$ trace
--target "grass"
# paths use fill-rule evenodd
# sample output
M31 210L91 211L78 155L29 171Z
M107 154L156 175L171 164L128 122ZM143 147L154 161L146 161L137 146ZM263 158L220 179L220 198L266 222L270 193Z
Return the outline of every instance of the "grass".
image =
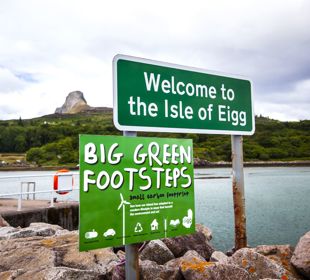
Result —
M22 161L26 161L26 154L24 153L0 153L0 162L5 161L7 163L13 163L17 161L18 160Z

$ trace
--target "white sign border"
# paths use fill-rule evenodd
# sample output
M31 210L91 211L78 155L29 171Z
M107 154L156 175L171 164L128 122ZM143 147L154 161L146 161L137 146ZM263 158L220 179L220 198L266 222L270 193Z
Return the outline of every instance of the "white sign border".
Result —
M189 133L208 134L231 135L253 135L255 131L255 118L253 102L253 89L252 84L252 80L239 75L221 73L219 72L206 70L204 69L186 66L158 61L126 55L118 54L113 57L113 121L116 128L121 131L129 131L152 132L159 132L182 133ZM117 63L120 59L148 64L172 68L191 71L208 74L231 78L235 78L249 81L251 86L251 98L252 118L252 122L253 126L251 131L240 131L218 130L202 129L180 128L159 127L137 126L127 126L119 124L118 119L118 98L117 94L118 90L117 85Z

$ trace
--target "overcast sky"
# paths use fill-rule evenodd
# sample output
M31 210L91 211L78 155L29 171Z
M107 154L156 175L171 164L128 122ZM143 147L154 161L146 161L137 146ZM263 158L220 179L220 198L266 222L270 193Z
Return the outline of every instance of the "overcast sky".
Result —
M194 1L122 1L32 0L0 0L0 119L29 118L52 113L63 104L68 93L75 90L81 90L90 106L112 106L112 57L119 53L190 66L227 73L238 74L248 77L253 81L254 91L255 113L281 120L293 120L310 119L310 1L305 0L233 1Z

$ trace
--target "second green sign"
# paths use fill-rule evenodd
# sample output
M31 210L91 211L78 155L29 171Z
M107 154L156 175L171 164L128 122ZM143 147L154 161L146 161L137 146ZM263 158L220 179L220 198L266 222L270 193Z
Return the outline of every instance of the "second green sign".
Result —
M144 241L193 233L195 229L194 194L193 165L192 140L149 138L136 138L128 137L81 135L80 142L80 251L106 247L116 246Z

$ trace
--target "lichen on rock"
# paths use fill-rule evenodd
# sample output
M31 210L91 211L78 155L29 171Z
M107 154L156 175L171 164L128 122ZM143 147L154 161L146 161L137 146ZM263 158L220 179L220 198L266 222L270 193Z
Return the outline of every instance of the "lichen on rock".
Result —
M297 269L297 271L309 279L310 279L310 231L301 237L294 251L291 261L292 265Z

